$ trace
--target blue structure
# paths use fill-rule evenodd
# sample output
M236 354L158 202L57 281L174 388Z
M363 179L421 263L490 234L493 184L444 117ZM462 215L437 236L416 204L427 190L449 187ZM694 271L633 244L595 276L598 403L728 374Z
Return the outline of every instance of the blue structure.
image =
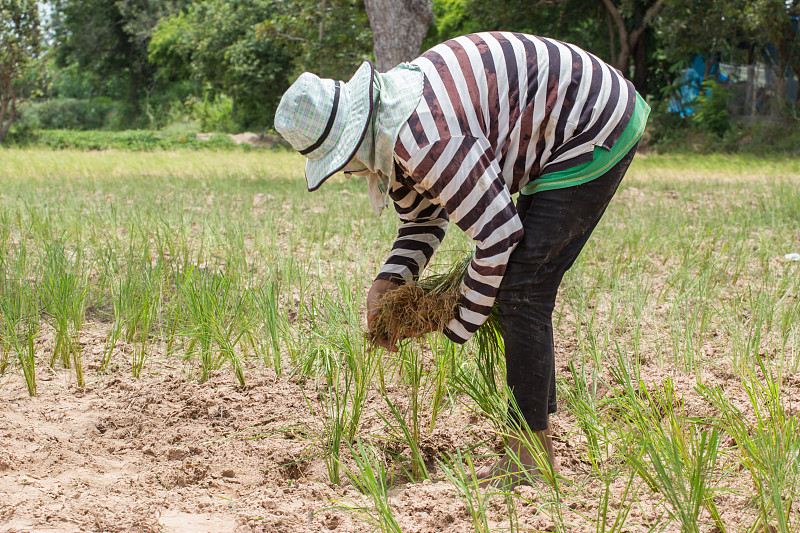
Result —
M699 54L694 56L689 67L683 71L678 91L672 99L668 108L669 112L677 113L684 117L693 114L693 106L701 91L705 69L705 57ZM791 103L797 103L800 98L800 82L790 71L785 72L786 100ZM768 43L761 50L764 62L774 71L778 64L778 50L772 43ZM715 59L708 75L717 82L722 84L728 82L728 77L719 71L719 61ZM792 18L794 29L800 35L800 17L796 16Z
M674 96L669 105L669 112L679 113L681 117L693 114L693 104L698 97L702 88L703 78L705 71L705 61L704 57L698 54L693 59L689 68L683 71L681 83L678 93ZM720 73L718 67L718 63L715 59L710 70L709 76L719 83L725 83L729 79L725 75Z

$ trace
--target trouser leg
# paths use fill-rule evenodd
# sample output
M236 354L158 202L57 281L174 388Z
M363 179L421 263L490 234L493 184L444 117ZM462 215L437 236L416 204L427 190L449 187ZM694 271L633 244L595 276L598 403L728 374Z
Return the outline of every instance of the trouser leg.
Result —
M553 338L552 315L559 286L564 274L572 265L605 211L629 165L636 150L636 145L628 154L605 174L587 183L573 187L519 196L517 210L524 226L524 236L511 255L497 298L505 347L507 368L507 382L519 407L520 413L533 431L547 430L549 414L556 412L554 343Z

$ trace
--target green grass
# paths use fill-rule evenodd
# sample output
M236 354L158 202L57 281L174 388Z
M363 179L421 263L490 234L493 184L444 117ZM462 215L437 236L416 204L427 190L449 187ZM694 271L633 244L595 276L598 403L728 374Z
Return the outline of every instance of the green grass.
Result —
M522 507L539 504L558 530L706 530L797 531L800 484L796 375L800 372L800 266L783 255L800 251L800 161L733 156L639 156L584 252L565 278L555 312L560 427L570 429L557 437L579 457L580 474L568 483L558 477L535 493L494 494L502 503L492 505L474 485L473 466L492 450L477 438L447 452L450 462L438 462L423 446L436 431L467 435L477 427L502 433L506 404L502 357L492 363L475 356L498 339L456 347L438 335L405 344L399 355L367 351L362 334L365 293L392 243L397 217L371 215L364 182L336 176L315 194L306 193L301 156L284 151L86 151L0 148L0 373L35 394L37 372L50 364L82 386L115 367L143 378L163 365L183 366L191 379L202 381L221 371L246 388L251 372L269 369L278 377L314 384L307 403L319 422L307 432L333 483L349 479L369 497L371 508L359 508L357 515L377 529L397 531L396 521L386 495L391 480L451 480L461 496L476 530L518 528ZM433 269L441 271L471 247L469 240L454 227L434 259ZM88 326L107 336L101 355L82 351L81 335ZM444 427L440 419L464 411L475 414L468 428ZM645 518L646 497L661 504ZM567 503L595 501L590 512ZM622 493L610 488L622 479Z

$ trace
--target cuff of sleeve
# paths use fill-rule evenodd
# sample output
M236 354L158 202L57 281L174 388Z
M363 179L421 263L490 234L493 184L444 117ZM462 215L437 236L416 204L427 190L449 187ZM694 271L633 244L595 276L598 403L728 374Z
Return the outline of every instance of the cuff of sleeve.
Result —
M406 281L400 274L396 273L384 272L380 272L375 279L378 280L386 280L394 282L400 285L405 285Z

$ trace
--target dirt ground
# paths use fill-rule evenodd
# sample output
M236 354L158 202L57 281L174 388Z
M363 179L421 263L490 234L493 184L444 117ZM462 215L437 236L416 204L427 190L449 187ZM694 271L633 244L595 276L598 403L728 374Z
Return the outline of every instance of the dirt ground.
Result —
M368 505L368 500L346 481L340 486L331 485L313 435L321 427L307 406L315 404L313 388L259 366L247 370L248 388L239 390L229 370L222 371L207 382L199 385L178 359L155 358L141 379L133 379L124 363L101 376L95 366L102 350L102 334L84 333L82 341L87 364L87 387L77 388L69 371L38 368L39 396L29 398L19 372L10 373L0 380L0 532L248 532L371 532L375 528L341 507ZM392 487L390 501L403 532L458 532L474 531L466 506L452 485L434 468L433 480L415 484L402 482ZM603 487L590 477L574 418L564 409L554 417L553 426L564 478L573 486L564 491L562 507L570 531L593 530ZM447 411L435 434L428 436L424 450L433 465L440 455L481 440L492 441L491 426L462 410ZM524 531L553 531L553 507L541 504L541 491L533 487L517 488L519 524ZM659 496L640 486L635 504L621 531L646 531L665 522L667 511ZM747 499L734 492L717 496L726 523L737 524L747 512ZM368 434L383 425L376 414L385 404L376 392L368 401L361 433ZM504 498L494 497L487 504L491 527L509 528ZM693 377L671 372L677 388L689 393L693 386ZM564 373L570 347L558 346L558 371ZM625 488L625 478L613 481L610 489L618 496ZM679 531L679 526L674 522L659 531ZM733 375L719 375L718 382L732 381ZM41 349L48 350L46 334Z

